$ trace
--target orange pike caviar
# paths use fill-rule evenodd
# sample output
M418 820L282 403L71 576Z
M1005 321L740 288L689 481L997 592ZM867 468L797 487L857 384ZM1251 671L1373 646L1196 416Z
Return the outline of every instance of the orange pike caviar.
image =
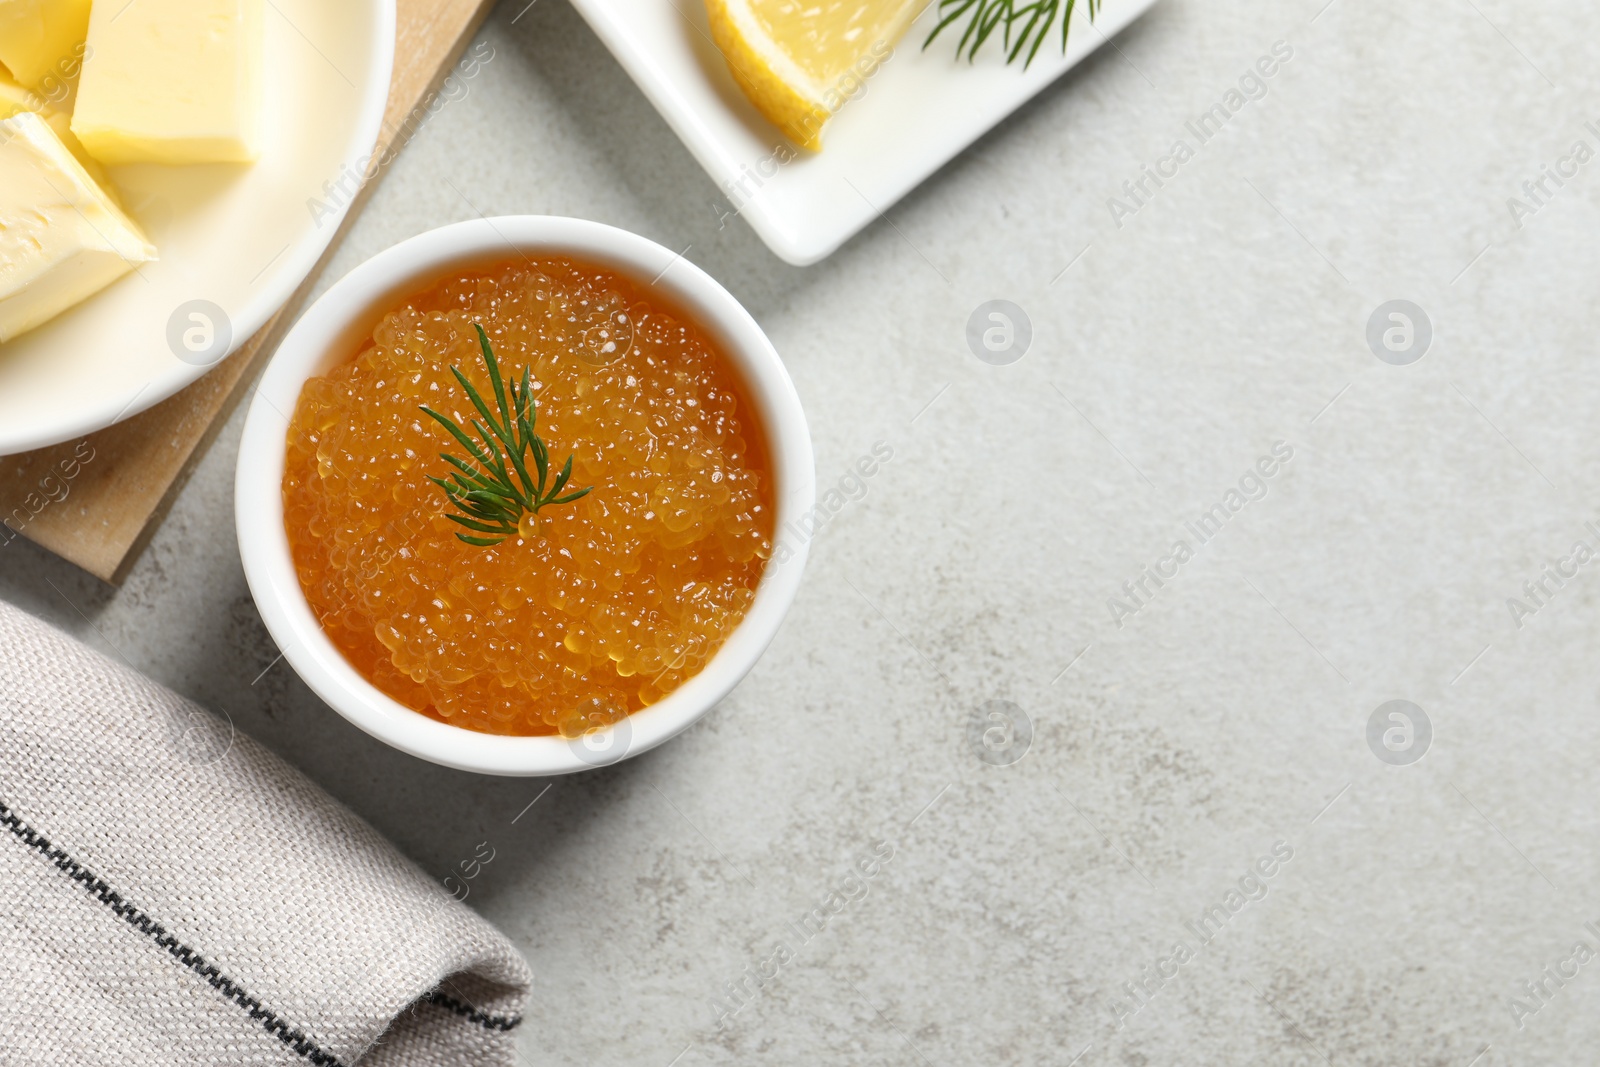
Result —
M400 703L453 725L496 734L577 736L659 701L702 667L744 617L773 547L772 478L764 438L735 374L701 331L641 284L601 268L553 257L455 273L386 314L351 360L306 383L289 429L283 492L286 526L300 582L329 637L359 672ZM491 405L495 402L473 324L484 327L508 383L531 369L537 424L556 471L573 455L571 489L594 488L577 502L547 505L513 537L492 548L464 544L444 492L427 478L451 473L440 452L465 458L465 450L419 408L424 404L467 428L477 413L449 368L458 366Z

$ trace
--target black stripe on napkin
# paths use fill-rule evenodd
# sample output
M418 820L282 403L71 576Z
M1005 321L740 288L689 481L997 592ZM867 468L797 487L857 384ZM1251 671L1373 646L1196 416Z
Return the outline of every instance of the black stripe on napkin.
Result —
M0 801L0 823L15 837L40 854L112 911L204 980L226 998L244 1009L270 1033L317 1067L345 1067L336 1056L322 1049L301 1031L293 1028L191 948L182 943L143 911L110 888L108 884L22 821L7 805Z
M479 1011L469 1004L451 997L436 989L420 998L429 1003L442 1007L487 1029L508 1032L519 1026L523 1020L521 1016L499 1016Z

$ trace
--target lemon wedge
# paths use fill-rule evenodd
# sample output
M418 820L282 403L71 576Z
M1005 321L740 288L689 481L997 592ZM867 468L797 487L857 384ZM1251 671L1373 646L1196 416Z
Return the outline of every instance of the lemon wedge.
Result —
M858 92L892 53L894 44L928 0L706 0L712 37L727 62L735 82L754 105L793 142L812 151L820 150L822 129L835 112Z

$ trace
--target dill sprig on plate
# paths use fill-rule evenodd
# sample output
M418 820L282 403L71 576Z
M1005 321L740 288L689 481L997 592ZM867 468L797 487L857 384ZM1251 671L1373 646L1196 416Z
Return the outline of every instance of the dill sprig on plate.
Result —
M480 441L475 441L460 424L425 405L420 409L443 426L468 453L469 461L443 452L440 457L456 469L448 478L429 477L462 514L447 514L446 518L481 536L458 532L457 539L474 546L496 546L510 537L522 535L524 516L535 516L544 506L573 502L591 492L591 487L560 495L570 479L574 459L571 455L550 485L550 460L547 446L535 430L537 411L532 389L530 369L525 367L520 381L513 380L508 387L484 328L474 323L499 414L498 420L480 393L457 367L450 368L481 418L468 420ZM525 458L531 453L536 479L530 475Z
M1055 22L1057 15L1061 13L1061 47L1064 54L1069 38L1071 22L1078 0L1064 0L1064 11L1062 0L1033 0L1024 4L1017 0L939 0L939 21L922 46L926 49L948 26L964 18L969 21L956 50L958 58L964 51L969 62L973 61L979 49L998 30L1002 31L1002 45L1006 52L1006 63L1012 63L1027 48L1026 69L1032 62ZM1092 23L1105 0L1084 0Z

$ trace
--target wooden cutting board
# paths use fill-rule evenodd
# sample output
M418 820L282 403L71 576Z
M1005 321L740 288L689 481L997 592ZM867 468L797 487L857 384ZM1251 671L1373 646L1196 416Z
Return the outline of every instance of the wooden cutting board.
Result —
M377 177L366 184L320 262L286 306L240 350L191 387L143 413L89 437L30 453L0 458L0 546L20 534L108 582L120 583L165 515L193 465L205 451L291 323L314 282L375 186ZM493 0L397 0L397 39L393 80L378 148L401 150L427 116L429 107L468 41L493 5Z

